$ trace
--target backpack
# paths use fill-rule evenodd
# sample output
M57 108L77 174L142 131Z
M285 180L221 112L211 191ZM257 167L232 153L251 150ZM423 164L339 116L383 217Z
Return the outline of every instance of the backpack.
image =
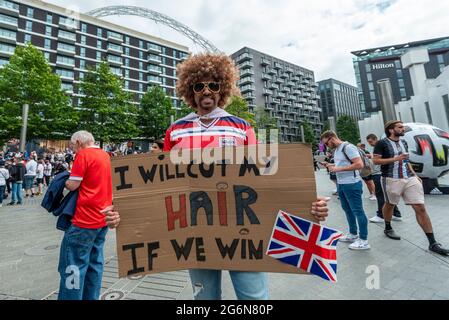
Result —
M360 171L360 176L363 178L370 176L373 173L374 169L374 165L371 159L369 159L364 151L357 147L356 147L361 158L364 166ZM352 163L345 151L346 147L350 144L346 143L342 150L343 153L349 162ZM354 171L354 176L356 176L356 174Z

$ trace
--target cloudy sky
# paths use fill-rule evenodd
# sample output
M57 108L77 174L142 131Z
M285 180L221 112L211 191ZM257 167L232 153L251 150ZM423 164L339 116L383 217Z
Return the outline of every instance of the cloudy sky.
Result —
M449 36L447 17L449 10L449 0L293 0L191 0L187 1L179 0L161 1L145 0L46 0L45 1L84 12L109 5L131 5L144 7L167 15L186 25L209 40L222 51L230 54L245 46L264 52L315 71L316 80L326 79L331 77L355 85L351 51L438 37ZM186 45L195 53L201 50L199 46L165 26L143 18L126 16L104 18L103 19Z

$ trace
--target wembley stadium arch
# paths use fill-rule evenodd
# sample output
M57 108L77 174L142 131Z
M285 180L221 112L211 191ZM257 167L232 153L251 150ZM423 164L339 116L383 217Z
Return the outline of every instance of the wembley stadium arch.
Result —
M171 28L185 36L204 49L209 52L218 53L222 52L209 41L196 32L192 30L187 26L164 14L146 8L134 6L107 6L86 12L87 15L99 18L109 16L114 16L129 15L143 17L152 20L157 23L160 23Z

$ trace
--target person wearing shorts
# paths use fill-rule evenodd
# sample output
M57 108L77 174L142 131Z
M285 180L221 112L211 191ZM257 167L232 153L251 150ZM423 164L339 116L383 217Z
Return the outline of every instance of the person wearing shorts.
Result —
M429 250L438 254L446 256L449 255L449 250L444 248L435 238L431 221L425 206L424 192L421 179L415 173L409 161L407 141L401 139L405 134L405 127L401 121L396 120L387 122L385 126L385 133L387 138L381 140L375 147L373 155L375 165L381 165L382 177L382 186L385 199L385 203L383 209L383 214L385 222L385 231L386 236L397 241L401 239L392 228L391 224L394 208L402 198L406 205L412 206L415 212L417 220L427 237L429 242Z

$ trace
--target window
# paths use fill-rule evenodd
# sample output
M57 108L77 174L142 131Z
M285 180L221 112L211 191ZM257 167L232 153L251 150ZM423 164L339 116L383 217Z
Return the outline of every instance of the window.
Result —
M44 56L47 61L51 60L50 59L50 53L48 52L44 52Z
M32 21L26 21L26 30L28 31L32 31L32 24L33 26Z
M51 49L51 40L46 38L44 42L44 48L47 49Z
M371 70L371 66L368 64L366 64L365 67L366 72L370 72Z
M129 82L127 79L125 82L125 89L129 89Z
M61 83L61 89L69 92L73 92L73 84L65 83Z
M444 64L444 59L443 55L439 54L441 55L437 55L437 60L439 64Z
M130 48L129 47L125 47L125 55L128 55L129 57L130 53Z
M398 83L400 88L405 88L404 80L402 79L398 79Z
M139 83L139 91L143 92L144 91L143 88L143 84L141 83Z
M122 61L121 57L113 55L108 55L108 61L114 62L121 63Z
M57 63L59 63L71 66L75 66L75 59L70 57L58 55L57 58Z
M139 40L139 48L143 49L144 48L143 45L143 41L141 40Z
M107 33L108 38L112 38L120 40L123 40L123 38L121 34L115 32L109 31Z
M374 91L372 91L371 90L370 95L371 100L376 100L376 96Z
M31 43L31 35L29 34L25 34L24 41L24 43Z
M46 36L52 36L52 27L50 26L46 26L45 31Z
M85 65L86 61L81 59L80 62L80 69L85 69Z
M16 32L9 30L1 28L0 29L0 36L4 38L7 38L12 40L16 40Z
M97 40L97 48L100 49L102 48L102 41L101 40Z
M397 77L399 78L403 78L403 74L402 70L396 70Z
M85 35L81 35L81 44L86 45L87 43L87 37Z
M374 91L374 86L372 82L369 82L368 85L370 91Z
M110 43L108 44L108 48L116 51L122 52L122 46L116 44Z
M84 74L85 73L81 72L79 74L79 79L84 79Z
M81 25L81 32L86 33L87 33L87 24L83 23Z
M130 73L129 69L125 69L125 77L128 78L129 78L129 71Z
M96 58L97 60L101 60L102 59L102 55L100 51L99 53L97 50L96 54Z
M371 73L367 73L367 77L368 81L372 82L373 81L372 74Z
M102 37L102 32L103 32L101 28L97 28L97 35L98 37Z
M400 88L401 99L402 98L406 98L407 97L405 88Z
M122 73L121 68L113 67L111 67L111 69L112 73L113 73L118 76L122 76Z
M53 19L53 18L52 14L47 14L46 17L46 22L51 24Z
M125 58L125 66L129 67L129 60L130 62L129 58Z
M81 57L85 57L86 53L86 48L82 47L80 49L80 55Z
M395 67L398 69L402 69L401 61L399 60L397 60L393 63L395 63Z
M140 59L144 59L143 56L143 52L141 51L139 51L139 57Z
M129 36L125 36L125 43L129 45L130 41L130 40Z
M34 14L34 9L32 8L27 8L27 17L33 18Z
M144 69L143 66L143 62L141 61L139 61L139 69L143 70Z
M429 102L425 102L426 114L427 114L428 122L431 125L433 125L433 121L430 108Z
M70 70L62 69L56 69L56 74L57 74L61 77L69 78L73 79L74 77L74 72Z

